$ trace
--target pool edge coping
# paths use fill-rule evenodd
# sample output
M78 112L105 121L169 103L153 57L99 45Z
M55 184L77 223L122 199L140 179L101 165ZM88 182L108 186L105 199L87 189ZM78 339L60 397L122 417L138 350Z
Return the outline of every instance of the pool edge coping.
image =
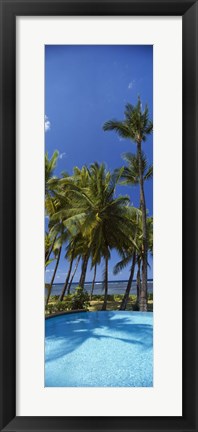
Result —
M62 312L57 312L53 314L51 314L47 316L45 316L45 319L48 319L63 315L67 315L71 314L84 312L88 312L89 311L85 309L81 309L79 310L66 311Z

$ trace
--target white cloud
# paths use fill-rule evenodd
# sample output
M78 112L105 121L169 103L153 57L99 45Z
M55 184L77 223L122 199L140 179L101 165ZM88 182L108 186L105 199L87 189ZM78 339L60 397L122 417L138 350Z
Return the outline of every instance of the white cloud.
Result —
M65 158L66 154L65 152L59 154L59 159L63 159L64 156Z
M45 132L46 132L51 129L51 124L47 116L45 114Z
M128 87L129 90L132 90L133 89L135 84L135 80L131 80L133 81L129 82Z

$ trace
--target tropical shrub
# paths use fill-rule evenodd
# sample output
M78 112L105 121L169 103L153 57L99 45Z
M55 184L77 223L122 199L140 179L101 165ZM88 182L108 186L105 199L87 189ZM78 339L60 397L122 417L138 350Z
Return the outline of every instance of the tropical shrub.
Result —
M123 294L116 294L115 296L114 294L114 299L115 301L119 301L123 299Z
M45 310L47 315L48 314L51 314L59 312L63 312L68 310L68 303L66 302L58 302L54 303L50 303L46 306Z
M89 298L89 294L81 287L77 287L75 290L75 292L71 297L70 301L68 301L68 308L69 310L88 309L89 305L90 307Z

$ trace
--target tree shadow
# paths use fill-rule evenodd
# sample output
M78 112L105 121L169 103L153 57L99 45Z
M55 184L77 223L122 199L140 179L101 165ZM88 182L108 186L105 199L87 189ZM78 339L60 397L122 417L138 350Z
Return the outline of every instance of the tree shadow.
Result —
M87 340L92 338L95 342L102 340L115 340L134 345L138 345L140 350L143 352L152 348L153 342L153 334L152 317L149 312L149 316L144 314L131 312L119 312L119 316L117 312L86 312L88 313L79 314L65 315L47 320L46 321L46 342L45 359L46 363L59 359L78 349L80 345L84 344ZM97 348L97 343L93 346L94 352Z

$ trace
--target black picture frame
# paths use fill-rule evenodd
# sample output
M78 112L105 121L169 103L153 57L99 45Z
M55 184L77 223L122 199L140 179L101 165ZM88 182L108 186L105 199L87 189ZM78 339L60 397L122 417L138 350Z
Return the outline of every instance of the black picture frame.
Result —
M198 250L197 218L198 214L198 149L197 142L198 134L197 109L198 95L198 44L198 5L196 0L142 0L106 1L28 0L0 0L1 57L0 62L1 85L0 92L1 111L0 178L1 201L0 218L0 323L0 431L77 431L87 430L98 431L167 431L184 431L193 432L198 431L198 421L196 412L198 384L198 363L197 359L198 343L196 336L198 332L198 323L197 276L198 262L197 258ZM15 333L16 323L16 251L16 193L15 189L16 169L16 156L15 133L16 97L15 70L16 50L15 46L16 16L44 16L76 15L93 15L174 16L182 16L183 25L183 151L183 287L183 417L99 417L16 417L15 411L16 403L16 337Z

